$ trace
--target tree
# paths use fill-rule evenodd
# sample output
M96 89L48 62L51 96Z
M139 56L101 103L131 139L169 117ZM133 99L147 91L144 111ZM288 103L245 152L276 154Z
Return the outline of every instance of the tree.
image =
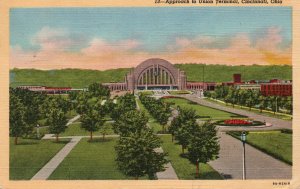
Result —
M104 142L105 136L106 135L109 133L110 128L108 124L104 124L101 128L100 126L100 133L102 134L102 138Z
M148 122L148 117L144 114L146 113L142 112L136 110L132 110L120 115L120 117L113 125L114 132L122 136L127 136L131 134L129 133L141 132L141 130L145 129L146 125Z
M177 120L172 123L175 124L171 127L176 130L173 131L176 138L177 141L178 139L178 143L182 146L182 152L183 154L186 147L187 147L189 143L189 139L191 134L195 128L196 124L197 117L198 117L195 110L190 108L179 108L178 111L179 111L179 115L174 119Z
M23 135L25 130L26 124L24 120L25 113L25 109L24 105L20 102L20 99L13 95L10 95L10 99L9 106L10 104L9 111L9 131L11 136L15 137L14 144L17 145L18 143L18 137L22 136Z
M55 134L56 138L56 142L58 142L59 138L59 134L63 132L64 132L67 127L66 125L67 123L67 119L64 112L61 110L56 108L52 108L49 113L47 121L49 125L49 129L50 133L51 133Z
M180 119L177 117L172 120L170 125L168 129L169 133L171 133L171 138L172 142L174 141L174 137L180 127Z
M196 122L188 121L184 123L182 123L182 124L179 128L176 135L176 140L177 138L178 142L182 147L182 152L184 155L184 150L188 147L190 140L190 138L194 131L197 125L197 123Z
M162 132L165 132L165 126L168 122L169 118L170 118L171 114L170 104L166 103L164 103L164 106L161 106L157 117L158 122L162 125Z
M117 155L116 159L118 167L125 175L134 177L136 179L145 175L147 175L151 178L153 178L155 173L164 170L164 165L168 162L166 159L166 153L157 151L155 150L161 146L161 142L159 138L155 135L154 135L152 130L145 128L144 124L143 130L129 133L126 137L120 137L115 148Z
M199 177L199 163L206 163L211 160L218 158L218 156L220 148L219 141L218 143L217 131L214 124L208 121L200 127L199 124L192 134L190 138L190 140L188 148L188 157L191 162L196 165L196 177Z
M104 106L103 108L98 107L90 106L88 110L82 115L81 119L82 125L81 123L81 128L85 129L86 131L90 132L90 140L93 140L93 132L98 131L103 125L105 121L104 120L105 114L105 110Z
M118 98L118 103L116 104L110 102L108 105L113 108L110 109L110 115L113 120L117 121L120 117L120 115L121 115L127 112L132 110L136 110L136 105L135 96L133 94L127 93L125 95Z
M269 104L275 116L275 112L277 111L277 98L279 97L275 96L270 96L269 99Z
M287 97L285 101L284 107L288 110L291 115L293 112L293 101L292 97Z
M94 97L109 97L110 95L110 91L108 87L98 83L93 83L88 86L88 90L91 96Z

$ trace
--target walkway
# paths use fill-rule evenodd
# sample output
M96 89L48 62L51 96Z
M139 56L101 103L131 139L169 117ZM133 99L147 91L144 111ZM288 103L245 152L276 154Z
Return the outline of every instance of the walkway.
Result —
M66 125L67 126L68 126L80 118L80 115L76 115L74 118L70 119Z
M77 137L79 136L75 137L72 137L71 141L62 148L47 164L38 172L33 176L31 180L46 180L53 172L59 165L64 159L71 151L77 144L81 139L81 137Z
M156 175L158 180L178 180L177 174L176 173L170 162L168 162L165 166L165 170L161 172L157 172ZM172 111L172 115L169 119L169 123L178 113L177 109ZM159 153L163 153L163 151L162 147L158 148L154 150ZM137 101L139 99L137 96L136 100L137 110L141 110L140 109L139 105ZM149 123L147 123L147 127L151 128L150 127ZM159 135L165 135L163 134L156 134Z
M199 104L202 105L214 108L221 110L226 111L237 114L243 115L258 121L270 123L272 124L272 127L266 128L269 129L282 129L280 128L288 129L292 129L292 121L287 121L276 118L271 117L263 115L258 114L253 112L245 111L247 110L236 109L231 107L227 107L211 102L205 100L194 96L192 95L184 95L186 96L182 96L189 100L190 100Z
M178 180L177 174L176 173L170 162L165 165L165 170L161 172L157 172L156 175L158 180ZM159 153L163 153L163 149L160 147L161 148L157 148L155 151Z
M284 163L262 152L247 144L246 145L246 179L292 179L292 166ZM243 149L241 141L238 140L228 135L224 132L219 132L220 140L220 146L219 159L209 162L210 165L227 179L242 179L242 157Z

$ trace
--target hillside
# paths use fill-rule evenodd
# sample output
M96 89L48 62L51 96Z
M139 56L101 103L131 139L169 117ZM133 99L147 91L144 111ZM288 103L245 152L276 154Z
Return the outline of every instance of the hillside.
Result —
M232 76L234 73L238 73L242 74L242 81L255 80L268 80L273 78L277 78L285 80L289 80L292 79L292 66L274 66L276 65L268 66L253 65L251 66L237 66L215 65L204 65L204 81L212 81L217 82L232 81ZM186 72L188 82L189 81L202 81L203 73L203 64L178 64L175 66Z
M10 86L15 87L21 85L35 85L58 86L68 86L76 88L80 88L85 87L94 82L120 82L124 81L124 77L130 69L115 69L102 71L94 70L67 69L61 70L47 70L47 71L31 69L12 69L10 72ZM250 79L266 80L274 78L285 79L292 79L292 66L260 66L256 65L250 66L236 66L214 65L204 65L204 81L211 81L220 82L227 81L231 81L233 73L242 73L242 80L252 80ZM202 81L203 71L203 65L199 64L178 64L174 65L187 73L188 81Z

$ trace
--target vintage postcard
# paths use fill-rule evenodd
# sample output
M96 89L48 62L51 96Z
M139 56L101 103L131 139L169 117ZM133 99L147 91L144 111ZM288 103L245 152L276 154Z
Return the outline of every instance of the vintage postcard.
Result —
M2 90L1 97L0 188L115 188L185 188L189 189L204 188L216 189L221 188L286 188L300 189L299 168L299 93L297 89L299 70L299 3L286 0L153 0L145 2L136 0L130 1L40 1L36 0L20 1L5 1L1 6L1 84Z

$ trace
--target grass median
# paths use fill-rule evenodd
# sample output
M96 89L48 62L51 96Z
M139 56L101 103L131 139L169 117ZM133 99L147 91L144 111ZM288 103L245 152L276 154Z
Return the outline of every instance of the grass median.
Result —
M168 99L164 99L164 101L169 102L173 104L173 107L175 107L179 106L183 108L191 108L195 110L198 115L202 117L203 120L210 119L216 120L229 119L233 117L239 117L239 115L227 112L220 110L214 109L209 107L203 106L193 102L186 99L180 98L166 98Z
M292 165L292 133L278 130L274 131L252 131L248 132L247 137L246 143L270 155L275 158L280 160L291 165ZM240 140L241 131L229 131L226 133Z
M69 140L64 139L57 143L51 140L44 140L24 139L20 138L18 146L13 144L14 139L10 137L10 153L9 174L10 180L28 180L32 178L38 171L62 149Z
M164 151L168 153L168 158L170 161L179 179L190 180L198 179L213 180L219 180L223 179L221 175L209 165L201 163L199 167L200 169L200 176L199 178L195 178L196 165L192 164L187 158L181 156L181 146L171 142L171 135L163 135L165 136L160 136L163 142L162 147Z

